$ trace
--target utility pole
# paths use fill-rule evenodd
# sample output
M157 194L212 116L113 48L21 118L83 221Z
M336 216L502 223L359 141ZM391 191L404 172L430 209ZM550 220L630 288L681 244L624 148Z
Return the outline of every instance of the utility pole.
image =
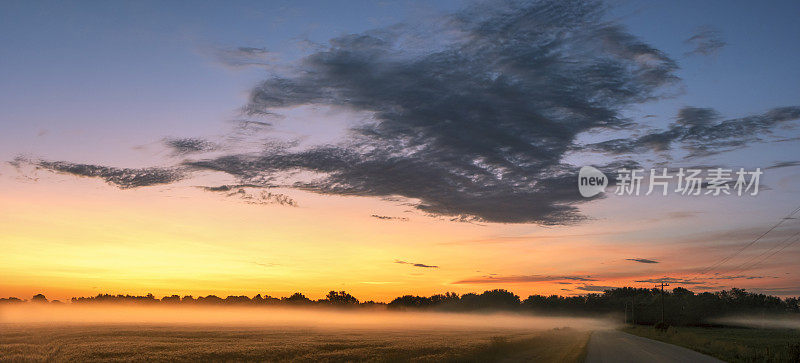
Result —
M662 306L661 313L661 322L665 322L664 293L664 287L667 286L671 286L667 283L663 282L660 283L661 293L661 308ZM659 285L656 285L655 288L659 288Z

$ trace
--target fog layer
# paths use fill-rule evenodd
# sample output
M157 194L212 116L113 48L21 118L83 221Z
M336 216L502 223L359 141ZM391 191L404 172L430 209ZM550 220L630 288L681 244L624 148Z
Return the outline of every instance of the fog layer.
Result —
M733 317L729 317L717 319L713 319L711 322L725 325L749 327L760 328L777 328L800 329L800 318L792 316L777 316L773 317L767 316L735 316Z
M450 313L428 312L404 312L364 309L348 310L288 308L240 307L189 307L90 305L44 305L21 304L0 307L0 323L24 324L28 323L81 324L113 323L136 324L193 324L255 326L291 326L317 328L433 329L443 328L492 329L548 329L566 327L581 329L596 329L613 327L609 321L587 318L563 317L549 317L507 313Z

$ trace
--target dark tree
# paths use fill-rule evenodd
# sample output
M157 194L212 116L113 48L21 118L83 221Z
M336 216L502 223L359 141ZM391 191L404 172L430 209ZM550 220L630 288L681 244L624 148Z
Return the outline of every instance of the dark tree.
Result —
M285 297L281 299L282 301L290 304L299 305L307 304L311 303L311 300L301 293L297 292L298 293L295 293L289 297Z
M328 303L328 304L340 306L353 305L357 305L360 301L345 291L330 291L322 302Z

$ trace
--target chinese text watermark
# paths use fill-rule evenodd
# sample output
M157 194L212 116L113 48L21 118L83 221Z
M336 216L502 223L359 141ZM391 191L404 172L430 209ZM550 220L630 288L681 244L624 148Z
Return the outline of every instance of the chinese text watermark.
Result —
M763 173L760 168L750 171L743 168L736 169L714 168L708 169L680 168L675 171L667 168L657 169L628 169L624 168L616 171L615 195L649 195L653 194L665 196L671 193L690 196L706 195L717 196L721 195L754 196L758 195L759 189L760 177ZM580 169L578 180L579 190L582 196L591 197L604 191L609 182L607 177L599 170L590 166L585 166Z

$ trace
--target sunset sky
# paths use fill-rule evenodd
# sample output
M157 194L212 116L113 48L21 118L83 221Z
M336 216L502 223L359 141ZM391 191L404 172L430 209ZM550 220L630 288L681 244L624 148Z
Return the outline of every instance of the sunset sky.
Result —
M781 220L800 207L800 2L775 1L766 6L744 1L609 2L319 1L135 1L2 1L0 13L0 297L29 298L40 291L53 300L99 293L286 296L298 291L319 299L329 290L345 290L362 300L387 301L402 294L466 293L501 288L520 294L583 294L621 286L653 287L659 279L700 292L738 287L781 296L800 295L799 215ZM642 168L761 168L760 193L755 196L614 195L613 182L605 194L586 199L577 192L577 172L585 164L610 172L624 165Z

